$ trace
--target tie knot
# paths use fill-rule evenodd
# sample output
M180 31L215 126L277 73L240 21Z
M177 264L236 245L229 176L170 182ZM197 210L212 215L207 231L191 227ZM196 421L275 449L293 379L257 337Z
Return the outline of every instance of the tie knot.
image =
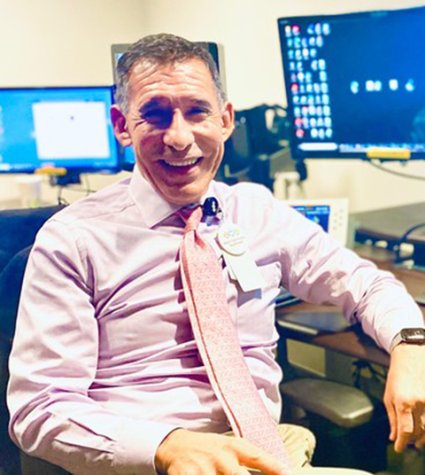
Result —
M198 206L190 208L183 208L178 212L180 216L185 223L185 232L190 232L188 231L196 230L202 218L203 214L202 206L198 205Z

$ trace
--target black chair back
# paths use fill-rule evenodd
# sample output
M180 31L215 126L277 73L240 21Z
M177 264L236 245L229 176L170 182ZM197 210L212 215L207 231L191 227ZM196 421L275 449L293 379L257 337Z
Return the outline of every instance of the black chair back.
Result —
M20 473L19 450L11 441L8 435L8 423L9 417L6 404L6 389L9 376L8 369L8 360L15 328L16 318L24 273L28 257L37 232L48 218L64 207L62 206L53 206L40 208L5 210L0 211L0 473L11 474Z

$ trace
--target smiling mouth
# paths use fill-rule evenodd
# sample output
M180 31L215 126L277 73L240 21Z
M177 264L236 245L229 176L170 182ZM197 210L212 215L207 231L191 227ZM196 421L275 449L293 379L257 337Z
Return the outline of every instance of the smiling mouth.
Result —
M176 160L178 159L172 160L167 160L163 159L162 162L168 166L171 167L178 168L185 167L189 167L197 164L201 159L201 157L197 157L199 158L194 158L182 160Z

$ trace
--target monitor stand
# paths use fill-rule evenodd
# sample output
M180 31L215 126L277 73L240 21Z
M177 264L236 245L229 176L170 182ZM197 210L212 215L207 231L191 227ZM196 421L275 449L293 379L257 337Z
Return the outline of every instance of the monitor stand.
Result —
M56 175L53 174L49 176L49 182L51 186L58 186L63 187L74 184L80 184L81 182L81 174L77 172L73 171L72 172L68 171L67 170L66 174Z

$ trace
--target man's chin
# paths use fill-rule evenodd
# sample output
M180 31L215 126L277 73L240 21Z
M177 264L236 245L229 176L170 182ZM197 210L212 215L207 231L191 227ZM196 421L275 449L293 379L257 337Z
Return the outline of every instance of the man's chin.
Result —
M179 188L178 187L167 190L166 193L161 193L164 198L171 204L181 206L185 206L190 205L195 203L199 203L202 198L206 193L208 188L200 190L191 190L186 187Z
M194 196L190 196L186 197L184 196L176 198L175 196L169 198L165 197L165 198L169 203L174 205L181 206L181 207L191 205L196 203L200 203L201 199L203 195L198 195Z

